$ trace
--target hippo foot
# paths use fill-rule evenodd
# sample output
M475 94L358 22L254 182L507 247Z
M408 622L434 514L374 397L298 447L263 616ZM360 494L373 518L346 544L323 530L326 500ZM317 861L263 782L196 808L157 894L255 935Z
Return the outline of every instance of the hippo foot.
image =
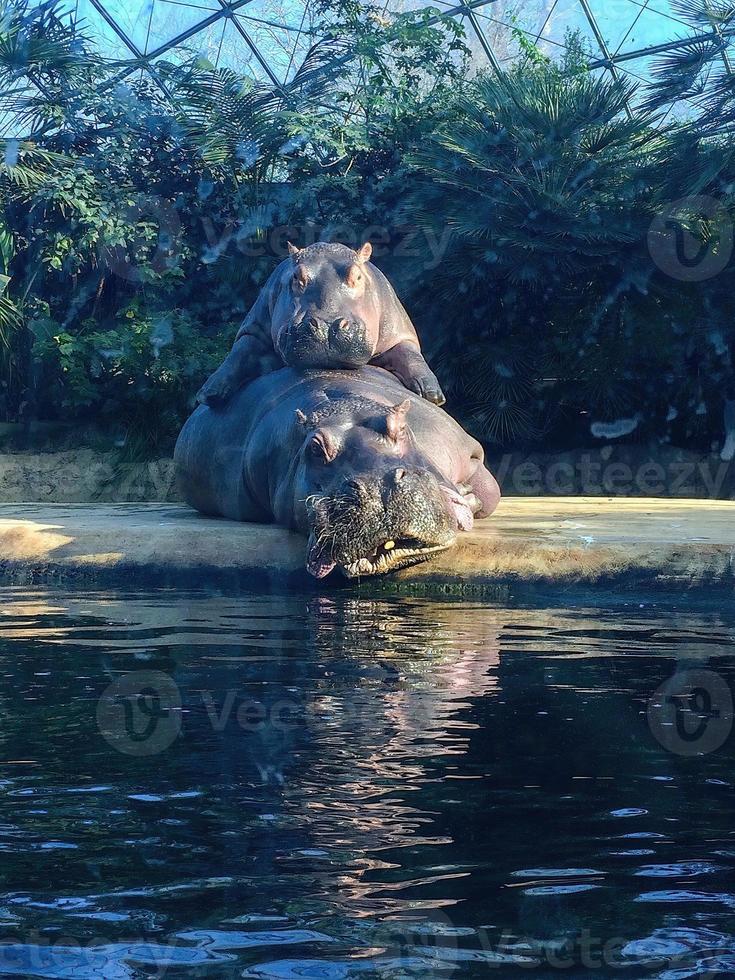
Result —
M407 379L407 388L419 395L426 400L438 406L445 404L446 399L437 379L432 373L424 375L416 376Z
M263 351L262 341L245 334L237 340L228 356L216 371L209 377L196 396L198 403L214 408L224 407L240 388L255 377L272 372L282 365L274 351Z
M206 405L212 408L221 408L230 400L239 386L235 381L222 372L218 371L209 378L196 395L196 399L199 404Z
M199 391L196 396L197 403L201 405L205 405L211 408L219 408L226 404L231 396L232 392L227 389L223 390L219 388L210 388L205 384Z

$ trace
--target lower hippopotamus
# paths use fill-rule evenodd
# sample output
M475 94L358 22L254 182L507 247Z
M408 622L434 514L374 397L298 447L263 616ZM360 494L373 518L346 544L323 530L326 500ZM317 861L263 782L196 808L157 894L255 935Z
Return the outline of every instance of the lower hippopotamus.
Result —
M290 256L276 267L244 321L229 355L198 393L199 402L215 407L223 404L248 381L280 366L333 368L362 366L369 362L393 373L408 389L439 405L445 400L438 382L422 355L416 331L388 280L369 260L373 250L368 242L356 250L340 244L320 242L302 249L289 245Z
M348 577L379 574L419 562L452 545L458 531L471 529L474 519L491 515L501 497L497 483L483 463L483 449L445 411L406 391L395 377L383 370L369 366L354 370L281 370L258 379L236 393L224 411L200 405L182 429L175 451L177 480L185 501L202 513L241 521L274 522L308 535L307 570L320 579L337 567Z

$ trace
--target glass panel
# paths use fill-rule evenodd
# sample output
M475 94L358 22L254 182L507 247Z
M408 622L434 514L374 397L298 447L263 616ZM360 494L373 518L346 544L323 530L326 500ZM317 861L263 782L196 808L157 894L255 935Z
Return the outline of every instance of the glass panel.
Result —
M145 52L154 51L174 38L212 15L216 10L221 9L218 4L211 6L174 2L170 0L155 0L152 16L150 20L150 32Z
M458 3L445 2L445 0L390 0L385 9L387 13L402 13L417 10L435 8L439 11L444 12L456 8Z
M665 0L627 0L644 13L659 17L658 25L650 24L650 31L651 39L645 43L649 44L658 44L684 37L696 30L692 25L683 18L680 12L675 9L675 5Z
M140 51L145 51L146 40L153 10L154 4L153 0L100 0L103 7L125 34ZM103 19L99 13L98 18Z
M241 19L250 21L254 20L269 24L276 28L298 32L305 15L308 20L310 5L299 0L250 0L246 4L238 9L236 16Z
M666 0L624 0L590 0L590 6L602 34L612 54L618 51L635 50L662 43L691 33L691 29L672 9L672 5Z
M579 31L593 61L603 56L579 0L473 0L472 13L458 0L385 0L385 15L430 8L435 14L456 17L464 27L476 69L488 67L487 45L505 68L521 57L525 43L535 44L551 58L563 54L566 31ZM251 0L239 7L230 20L220 19L185 40L177 58L199 56L257 79L267 80L267 73L237 29L245 30L270 70L280 81L292 78L319 32L313 29L330 18L329 11L316 14L309 0ZM683 19L674 0L589 0L595 20L613 58L689 35L697 29ZM199 26L214 13L223 10L219 0L100 0L134 46L147 53L161 48L181 33ZM84 22L103 56L129 61L132 52L88 0L61 0L72 15ZM643 87L650 79L651 60L644 55L619 63L619 71Z
M487 69L490 64L486 51L484 49L482 42L469 18L463 14L458 14L457 16L464 29L465 33L464 43L470 51L470 55L473 66L478 70ZM484 38L484 28L479 26L480 33Z
M166 59L179 61L194 58L204 59L215 66L219 57L223 39L224 29L227 25L227 21L222 18L198 32L188 39L171 51L165 53L162 57Z
M297 34L292 34L292 50L291 63L285 75L284 81L291 81L300 68L309 50L315 42L315 38L305 31Z
M531 0L527 3L520 0L498 0L475 9L475 14L487 39L501 64L509 64L521 54L521 39L537 45L548 57L557 58L563 53L566 33L570 30L578 32L583 39L592 58L600 58L601 52L583 10L576 0Z
M249 4L246 8L248 16L234 15L236 20L257 48L262 57L279 81L283 81L292 65L292 55L298 34L299 19L293 16L285 22L291 29L280 28L277 15L265 21L250 13L256 4ZM263 11L263 15L267 17L271 11ZM241 44L245 45L246 41L242 40Z
M696 32L683 23L672 20L658 12L647 9L642 10L626 36L622 38L613 54L642 49L694 33Z
M102 56L113 59L129 60L135 56L132 51L107 23L93 5L87 0L78 0L76 16L76 21L96 46Z
M250 48L233 23L228 21L226 24L217 66L221 68L228 68L244 76L266 83L270 81L264 69Z
M637 91L633 99L634 102L640 102L645 98L647 85L651 81L650 68L650 60L642 57L616 64L615 69L620 77L637 86Z

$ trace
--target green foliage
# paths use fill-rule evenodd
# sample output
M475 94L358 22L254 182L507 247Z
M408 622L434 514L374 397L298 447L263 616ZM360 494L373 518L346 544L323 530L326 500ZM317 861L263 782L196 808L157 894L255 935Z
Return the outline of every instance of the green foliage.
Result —
M377 5L354 3L325 6L322 34L285 86L263 86L202 62L156 65L162 86L145 79L124 86L114 82L114 66L102 63L51 2L35 7L27 0L0 0L0 116L12 117L17 131L0 145L0 203L11 252L5 260L0 326L7 361L0 404L7 418L73 416L92 412L132 426L157 426L170 439L191 405L194 392L220 357L279 254L269 236L278 226L296 225L302 238L316 217L315 236L345 218L357 228L374 223L376 208L385 224L401 192L402 158L430 127L452 83L459 81L463 49L458 26L429 25L426 14L405 14L388 22ZM153 324L167 318L175 325L170 343L153 358L148 337Z
M644 99L644 106L649 110L677 107L683 108L688 116L697 119L697 131L702 135L717 134L735 122L735 76L733 72L731 43L735 28L735 5L727 0L676 0L672 5L675 14L694 28L697 40L656 57L652 71L654 81Z
M228 348L241 319L291 238L299 243L330 237L354 243L368 235L383 249L378 264L397 281L451 401L450 408L481 437L494 442L588 440L591 422L636 419L636 433L706 447L721 441L723 403L732 396L733 303L727 270L698 284L667 275L651 250L650 228L673 200L690 200L676 213L681 232L717 257L722 214L733 221L733 141L722 121L735 122L735 89L722 61L722 37L734 28L731 4L700 0L680 5L680 13L710 37L660 58L648 93L590 70L582 39L568 35L564 62L554 63L517 31L522 57L503 75L472 76L459 20L437 20L426 9L388 16L375 0L320 0L314 45L285 85L264 85L201 61L156 64L160 86L147 76L116 81L119 66L102 62L53 1L0 0L0 119L13 120L0 145L0 412L5 419L95 419L127 432L129 438L165 450L192 406L194 393ZM407 227L444 247L436 258L421 251L409 258L397 249ZM697 110L693 126L660 124L672 100ZM703 213L699 198L716 199L720 212Z
M308 223L312 222L328 232L379 226L386 228L396 226L396 209L404 195L408 177L405 158L430 133L447 108L452 91L461 87L466 77L468 51L463 43L461 26L454 21L430 24L432 9L387 15L382 4L349 0L321 3L318 8L329 17L322 30L351 54L339 70L330 91L330 101L336 109L318 112L293 111L289 117L289 142L286 157L288 179L295 192L294 213Z
M723 146L704 145L690 134L656 128L645 113L624 111L634 92L627 83L536 58L501 76L480 77L454 102L450 117L413 157L419 179L406 213L418 221L421 215L441 216L452 232L449 249L433 278L425 311L430 346L441 375L448 380L452 399L483 437L500 442L563 435L573 443L590 438L590 422L634 418L638 435L663 435L685 441L719 436L726 388L731 383L732 303L723 293L708 329L719 337L716 345L701 343L697 357L707 369L692 371L693 337L706 334L701 314L702 292L714 297L712 282L701 288L664 274L651 255L648 232L656 216L677 198L715 193L732 215L732 153ZM687 231L706 245L714 223L694 202ZM707 372L719 385L704 385ZM686 214L679 212L676 219L686 226Z
M98 419L100 423L132 432L139 438L143 437L151 448L158 450L189 412L192 392L203 377L212 371L224 354L223 345L216 340L204 338L191 318L183 312L162 314L157 317L141 312L141 304L135 301L117 312L114 325L102 331L92 318L81 322L73 332L54 333L58 326L53 320L38 316L33 325L36 342L33 350L43 368L43 383L50 401L67 415Z

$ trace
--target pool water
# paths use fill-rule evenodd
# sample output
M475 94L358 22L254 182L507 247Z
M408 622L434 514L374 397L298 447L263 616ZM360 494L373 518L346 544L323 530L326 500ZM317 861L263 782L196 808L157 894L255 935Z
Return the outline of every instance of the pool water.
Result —
M552 601L404 598L348 589L320 595L233 595L175 591L97 592L28 587L4 589L0 615L0 975L56 978L219 977L652 977L735 976L735 845L732 692L735 685L735 611L722 604L606 597Z

